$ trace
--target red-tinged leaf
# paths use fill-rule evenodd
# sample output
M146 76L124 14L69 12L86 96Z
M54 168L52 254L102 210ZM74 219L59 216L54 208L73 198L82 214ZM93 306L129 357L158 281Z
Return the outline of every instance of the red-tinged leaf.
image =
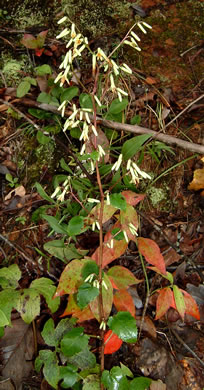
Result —
M53 52L49 50L46 49L44 52L44 54L50 57L53 56Z
M61 296L67 294L72 294L76 292L81 282L82 282L81 273L82 268L87 260L86 259L80 260L74 259L76 260L71 261L65 268L60 277L59 283L55 294L54 297Z
M69 315L73 315L71 316L74 317L78 319L77 321L78 323L89 320L94 318L94 316L89 307L84 308L86 309L81 310L77 304L74 298L73 294L70 294L68 298L68 304L64 312L61 316L62 317Z
M145 198L146 195L144 194L138 194L132 191L128 190L129 191L123 191L121 194L125 197L127 204L132 205L130 206L134 206L136 205Z
M142 324L142 331L144 331L148 333L151 337L156 338L157 336L156 330L155 326L153 322L149 317L145 316L144 319L140 316L136 316L136 323L139 328L141 327L141 322Z
M109 242L110 243L113 236L112 236L111 232L109 232L105 235L104 239L103 250L103 261L102 266L103 268L110 263L119 257L126 251L128 244L124 239L119 241L115 240L113 242L113 248L109 248L106 243L107 242ZM100 251L98 247L91 257L99 266L99 255Z
M108 330L105 335L104 338L105 346L104 350L104 354L111 354L117 351L121 346L123 342L117 335L112 332L112 330Z
M175 285L173 285L173 290L174 298L176 306L176 308L178 312L182 319L183 321L186 309L184 298L184 297L181 290Z
M103 305L104 317L106 320L109 316L112 308L113 300L113 289L110 281L107 275L105 273L103 279L105 283L107 288L105 288L103 284L102 289L102 293ZM90 302L89 306L95 318L100 322L100 307L99 296L92 301Z
M126 289L117 290L113 297L113 302L118 312L119 311L128 311L134 318L135 316L135 307L133 299Z
M133 206L127 204L126 210L124 211L121 210L120 215L120 219L122 231L124 231L126 232L129 239L131 240L135 240L136 236L136 235L132 233L132 229L130 229L129 224L133 225L137 232L138 226L138 218L137 213Z
M33 35L29 34L24 34L23 39L22 38L21 42L26 48L31 49L36 49L38 48L38 44L37 40Z
M39 57L41 56L44 51L44 48L40 48L42 49L35 49L35 55Z
M157 320L161 318L168 310L174 303L173 293L170 287L167 287L160 290L159 293L156 304L156 315L155 319Z
M103 217L102 222L103 224L108 221L117 210L114 206L105 204L104 206L103 213ZM100 203L92 209L89 216L91 218L91 222L93 219L93 223L95 220L99 220L100 214L100 205L101 205Z
M48 30L47 30L40 32L37 37L36 39L37 39L38 44L38 48L42 48L44 44L46 36L47 36Z
M184 295L184 299L186 308L185 314L187 314L197 319L198 320L200 320L200 315L198 306L196 302L192 296L190 294L183 290L181 290Z
M138 248L142 255L145 257L146 261L155 266L160 270L160 272L166 275L166 268L163 256L160 251L160 249L156 242L150 239L139 237L138 240Z
M122 266L114 266L108 270L107 274L109 277L114 288L118 289L122 289L127 288L132 285L142 282L142 280L138 280L131 271L130 271L126 268Z

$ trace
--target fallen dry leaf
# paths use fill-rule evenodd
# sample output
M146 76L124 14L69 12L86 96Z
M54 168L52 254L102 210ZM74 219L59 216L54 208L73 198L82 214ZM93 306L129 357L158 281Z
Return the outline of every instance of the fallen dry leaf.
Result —
M192 182L189 184L188 189L190 190L197 191L203 189L204 189L204 168L200 169L198 169L194 171L194 174Z
M17 196L24 197L26 192L24 187L22 185L18 187L11 191L6 195L5 200L8 200L15 196Z

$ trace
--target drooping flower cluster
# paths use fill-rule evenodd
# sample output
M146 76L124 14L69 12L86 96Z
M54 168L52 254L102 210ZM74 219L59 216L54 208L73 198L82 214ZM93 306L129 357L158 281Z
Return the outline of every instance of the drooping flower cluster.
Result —
M118 82L118 77L124 73L131 75L133 71L126 63L118 64L99 47L96 52L93 53L88 46L88 39L81 34L77 33L75 24L73 22L70 28L66 28L57 36L57 40L67 36L68 40L66 47L68 50L60 66L61 71L55 79L55 83L59 82L62 87L65 81L69 84L69 80L73 75L73 62L77 57L81 57L83 51L87 48L92 53L92 70L93 76L96 76L96 68L103 68L103 72L106 74L109 81L109 89L112 93L117 95L120 102L122 101L123 96L128 96L128 93L121 88L117 86ZM72 113L65 121L63 130L65 133L67 129L81 127L81 134L79 140L83 141L80 153L82 156L86 149L86 143L89 141L91 132L96 138L98 135L97 128L91 123L90 114L93 114L93 109L89 108L77 108L75 104L71 104ZM141 41L139 37L132 29L137 25L142 32L146 34L145 28L150 28L152 27L145 22L142 21L135 24L130 30L122 42L132 47L137 50L141 50L137 43ZM128 160L126 167L127 174L131 176L131 182L135 184L138 183L140 178L151 179L151 177L140 169L134 161ZM96 142L96 151L99 156L94 160L90 158L92 174L95 169L96 160L100 161L106 154L102 146ZM112 167L112 171L118 171L123 161L123 156L121 153L118 159ZM67 183L63 183L65 188L61 194L60 189L52 195L56 196L59 200L63 200L67 187ZM66 107L69 103L65 99L58 108L63 118ZM96 93L92 97L100 108L102 104ZM64 23L67 19L66 15L57 23L59 24Z

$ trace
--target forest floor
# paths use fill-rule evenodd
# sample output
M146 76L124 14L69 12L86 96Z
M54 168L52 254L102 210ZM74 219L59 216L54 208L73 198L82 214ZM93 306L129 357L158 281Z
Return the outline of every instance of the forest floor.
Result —
M145 193L146 197L138 211L141 235L155 241L163 254L168 272L172 273L177 285L193 297L199 306L200 321L186 314L184 322L175 310L170 308L167 316L155 321L155 301L150 298L139 342L127 348L123 345L119 351L105 357L105 366L107 370L121 362L129 367L135 375L143 375L154 379L159 385L153 389L182 390L203 390L204 370L202 363L204 359L204 220L203 216L204 198L204 124L203 120L204 90L203 66L204 62L203 19L204 4L202 0L191 1L141 0L139 12L143 11L143 20L152 26L141 42L142 51L138 53L131 48L115 53L115 62L124 62L133 70L133 75L126 82L131 100L125 115L125 121L128 125L133 117L140 121L135 123L144 128L188 142L179 145L166 143L158 137L155 142L146 144L136 157L142 170L153 175L149 183L140 183L136 189L137 193ZM56 114L52 101L39 99L39 95L48 97L50 90L49 77L57 77L62 56L66 53L65 45L56 39L55 35L57 23L52 21L52 9L38 24L33 17L28 25L20 25L18 1L16 11L12 16L9 7L0 9L0 195L0 268L16 263L20 267L23 277L20 281L20 288L27 288L35 277L49 277L57 283L65 266L64 262L44 249L45 244L59 236L57 232L50 235L50 225L36 213L48 203L36 190L35 183L39 183L50 196L53 191L53 177L67 174L60 163L62 156L67 163L73 162L67 151L54 142L48 143L37 134L38 128L51 129L60 133L60 141L66 144L67 140L62 133L62 118ZM0 355L3 379L12 378L10 382L0 382L0 390L20 389L24 390L52 388L36 374L28 376L32 367L31 361L36 353L36 348L31 348L34 332L28 333L29 327L21 321L16 311L12 315L13 328L0 339ZM114 13L113 24L108 30L90 37L92 51L100 46L109 54L118 44L123 37L122 32L129 28L137 12L134 1L130 1L129 18ZM124 255L119 257L113 265L123 265L142 279L142 270L136 246L131 241ZM77 85L81 93L93 90L89 56L84 56L80 68L80 84L75 80L72 85ZM99 244L98 234L88 231L77 237L77 249L91 256ZM138 285L135 299L136 315L140 327L146 299L144 283ZM36 342L42 347L45 343L39 333L50 313L43 301L41 314L36 321ZM31 50L25 34L32 34L34 39L43 31L47 31L43 45ZM20 83L27 80L29 84L28 92L20 96L17 90ZM52 74L35 74L35 68L47 64ZM121 131L116 146L121 146L129 133ZM77 152L79 148L79 138L71 137L73 151ZM6 356L8 349L12 349L12 363ZM96 323L84 325L91 333ZM57 5L55 19L63 16ZM149 269L148 274L150 285L155 282ZM84 14L82 9L77 11L76 18ZM124 22L116 29L120 16ZM18 373L12 373L14 364ZM110 130L102 126L107 135Z

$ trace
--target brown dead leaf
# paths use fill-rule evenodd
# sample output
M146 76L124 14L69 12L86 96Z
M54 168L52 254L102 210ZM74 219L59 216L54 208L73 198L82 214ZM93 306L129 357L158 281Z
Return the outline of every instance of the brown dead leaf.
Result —
M149 76L149 77L146 78L145 81L147 84L152 85L156 84L157 82L158 81L154 78Z
M167 389L166 384L165 384L160 380L152 382L150 386L150 390L165 390Z
M33 335L32 328L27 324L20 318L13 321L12 323L12 327L6 327L4 336L0 339L1 362L2 366L1 374L3 378L11 378L14 384L16 389L21 389L21 385L24 378L28 377L33 367L32 360L34 353L34 348Z
M175 46L175 42L170 38L169 38L167 39L166 39L165 43L170 46Z
M26 192L25 188L22 185L18 187L11 191L6 195L5 200L8 200L15 196L24 197Z
M203 189L204 189L204 168L200 169L198 169L194 171L194 174L192 182L189 184L188 189L189 190L197 191Z
M152 337L153 337L155 340L157 336L156 332L156 329L152 321L149 317L145 316L142 327L142 330L147 333ZM136 316L136 322L138 327L140 328L141 326L142 321L142 317L138 316Z

